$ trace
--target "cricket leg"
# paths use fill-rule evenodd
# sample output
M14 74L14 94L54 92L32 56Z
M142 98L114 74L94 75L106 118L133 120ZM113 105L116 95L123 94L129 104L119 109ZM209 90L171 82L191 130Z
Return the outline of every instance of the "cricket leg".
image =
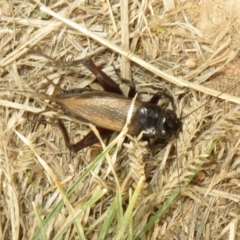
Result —
M66 145L70 151L77 152L87 147L99 142L99 140L93 132L94 131L91 131L82 139L78 142L74 144L71 144L70 141L68 134L64 125L61 121L62 120L58 120L58 122L59 126L64 138ZM113 131L101 128L97 128L102 139L105 139L112 135Z

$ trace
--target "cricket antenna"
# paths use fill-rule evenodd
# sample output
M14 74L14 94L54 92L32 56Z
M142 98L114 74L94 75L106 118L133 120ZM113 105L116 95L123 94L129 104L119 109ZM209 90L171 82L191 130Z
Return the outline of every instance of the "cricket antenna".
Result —
M217 98L227 92L228 92L236 86L240 81L239 79L237 82L223 92L222 92L215 97ZM201 108L209 103L210 102L207 102L203 104L190 113L182 117L181 120L187 117L193 113L197 111Z

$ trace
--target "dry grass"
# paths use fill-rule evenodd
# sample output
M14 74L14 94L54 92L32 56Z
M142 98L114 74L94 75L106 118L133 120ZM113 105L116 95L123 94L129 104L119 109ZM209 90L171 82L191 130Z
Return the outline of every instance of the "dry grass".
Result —
M1 6L1 23L0 96L1 113L0 132L1 143L0 154L1 194L0 239L183 239L239 239L240 234L239 221L239 203L240 199L239 182L239 129L240 113L239 84L234 85L239 79L239 8L235 1L213 3L190 1L131 1L128 6L125 1L68 1L49 1L49 5L43 6L36 1L4 1ZM59 61L78 60L91 56L96 64L101 65L106 73L119 82L124 91L128 88L118 80L112 66L116 67L124 78L133 78L138 90L153 93L162 88L169 89L178 103L178 115L185 116L200 106L198 110L182 120L183 124L182 130L178 137L163 148L148 149L145 142L141 142L137 137L127 136L131 140L122 144L126 130L112 137L113 142L102 149L99 144L85 149L77 154L70 153L65 146L61 132L55 122L56 117L63 119L71 138L74 143L89 131L89 126L63 114L57 105L41 98L34 99L19 91L26 91L51 95L57 92L56 86L49 83L45 76L63 89L82 88L88 86L95 87L94 78L81 64L68 67L56 67L47 59L30 51L29 47L48 55ZM217 98L208 95L217 96L220 92L229 90ZM35 114L47 109L52 111ZM163 77L161 82L157 76Z

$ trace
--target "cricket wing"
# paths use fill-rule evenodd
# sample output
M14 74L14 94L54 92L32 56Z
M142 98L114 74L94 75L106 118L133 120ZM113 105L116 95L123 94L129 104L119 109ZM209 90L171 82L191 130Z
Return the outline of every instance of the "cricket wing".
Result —
M66 110L81 120L88 122L100 127L111 130L120 132L125 124L126 123L127 115L131 105L132 100L126 97L116 94L105 92L95 91L90 92L82 93L78 95L74 94L75 95L68 94L61 98L59 98L55 101L58 103ZM129 125L129 134L138 134L138 129L132 121ZM142 104L138 102L135 102L133 110L133 117L137 115Z

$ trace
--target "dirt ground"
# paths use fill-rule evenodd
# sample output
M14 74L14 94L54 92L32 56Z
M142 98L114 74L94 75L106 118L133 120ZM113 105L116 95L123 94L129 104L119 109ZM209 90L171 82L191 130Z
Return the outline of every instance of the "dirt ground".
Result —
M239 188L240 170L239 146L240 94L240 51L240 2L235 0L195 1L178 0L112 1L104 0L94 1L72 0L29 1L1 0L0 5L1 24L0 81L0 180L1 202L0 221L0 239L167 239L210 239L240 239L239 211L240 192ZM177 114L182 123L181 131L164 145L150 147L137 136L128 136L124 128L120 134L116 133L105 143L107 147L96 144L75 153L69 151L56 120L61 119L73 143L83 138L91 130L96 131L96 127L81 122L69 114L45 95L56 95L60 91L87 87L99 89L94 76L80 62L89 57L119 84L125 95L132 80L139 92L143 92L141 101L147 101L151 95L160 90L167 91L174 99ZM125 80L120 80L118 74Z

